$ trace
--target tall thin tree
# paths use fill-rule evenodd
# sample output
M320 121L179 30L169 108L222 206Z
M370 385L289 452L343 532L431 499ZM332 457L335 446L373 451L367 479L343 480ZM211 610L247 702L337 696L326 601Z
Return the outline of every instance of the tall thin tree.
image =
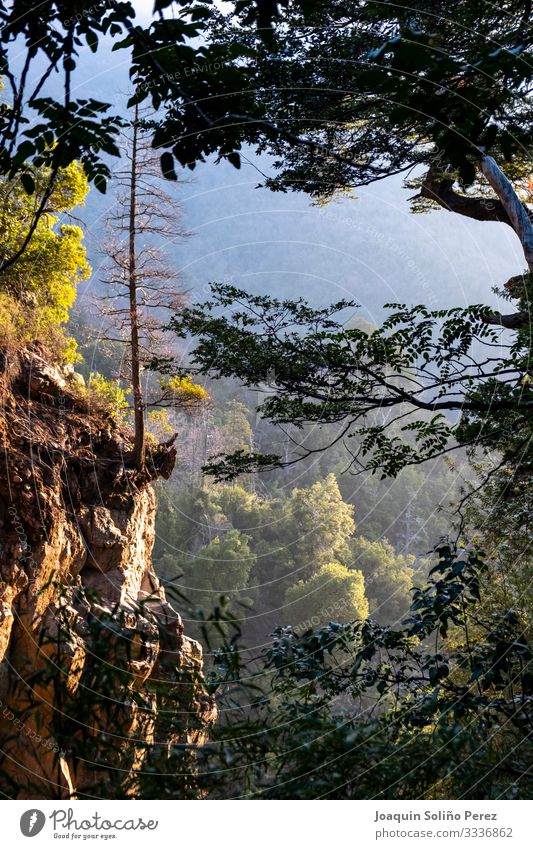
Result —
M137 204L137 184L139 116L138 104L135 105L132 133L129 218L128 284L131 340L131 373L134 408L134 430L135 434L134 449L134 462L139 469L144 465L145 446L145 434L144 405L141 381L141 362L139 342L139 317L137 297L136 262L136 226Z
M165 190L158 157L150 143L149 120L135 105L129 133L123 135L125 166L115 171L116 203L106 220L108 235L104 248L106 256L104 282L110 287L104 297L102 310L109 321L105 332L106 338L125 343L126 351L120 376L131 382L134 430L133 463L141 471L145 468L146 446L146 408L153 403L161 404L173 393L159 391L156 401L147 401L148 386L142 384L145 367L155 354L162 356L171 345L163 328L166 311L176 309L183 303L184 295L177 272L164 258L186 234L180 223L180 213L177 203Z

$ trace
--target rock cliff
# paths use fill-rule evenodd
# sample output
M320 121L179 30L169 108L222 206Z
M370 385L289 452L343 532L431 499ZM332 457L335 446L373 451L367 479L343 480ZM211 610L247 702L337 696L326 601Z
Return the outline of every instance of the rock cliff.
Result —
M152 746L167 749L174 743L200 743L216 711L201 682L202 654L199 644L185 636L180 616L166 597L151 564L156 504L150 479L169 475L175 461L174 449L163 446L153 453L147 474L141 479L132 465L129 438L103 410L90 409L77 381L49 363L41 350L35 349L0 356L0 742L3 792L21 798L69 798L94 793L102 774L135 794L135 778ZM161 724L158 712L163 701L174 721Z

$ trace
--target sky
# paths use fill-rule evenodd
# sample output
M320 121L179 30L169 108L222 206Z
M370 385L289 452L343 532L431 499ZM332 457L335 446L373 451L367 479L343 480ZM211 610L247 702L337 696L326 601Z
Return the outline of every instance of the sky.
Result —
M182 213L182 223L192 234L188 239L165 245L167 259L178 269L184 287L202 296L211 280L226 280L249 289L310 299L315 305L350 297L360 304L356 312L377 323L383 316L386 302L424 303L435 308L484 302L496 305L498 300L491 290L525 268L520 245L510 228L502 224L476 222L445 211L413 216L407 200L413 192L404 188L399 178L392 178L357 191L357 197L345 198L317 208L301 193L277 194L256 186L262 177L257 169L270 172L270 161L249 151L240 171L228 164L209 162L181 175L177 186L168 185ZM127 51L112 52L105 40L95 57L88 49L81 52L74 80L73 96L92 96L112 103L118 111L124 111L129 87ZM101 278L99 246L105 214L113 213L113 186L105 198L93 189L81 214L87 228L87 242L94 275L80 293L79 304L88 307ZM135 3L142 19L149 17L152 2L141 0Z

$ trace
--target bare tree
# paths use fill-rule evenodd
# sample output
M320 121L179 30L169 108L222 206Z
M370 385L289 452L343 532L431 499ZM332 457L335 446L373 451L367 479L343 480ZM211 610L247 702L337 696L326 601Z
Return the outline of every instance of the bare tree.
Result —
M147 400L154 380L147 379L143 388L144 368L157 351L158 358L171 352L164 327L165 318L169 311L175 312L183 302L184 296L176 270L164 260L164 253L187 234L180 224L181 216L175 202L165 190L158 155L150 145L150 119L139 112L136 105L129 130L123 133L124 165L115 172L116 202L106 219L107 237L104 248L107 258L104 281L110 288L104 297L102 311L109 318L107 338L124 343L126 347L124 362L131 381L134 423L134 463L141 472L145 466L146 432L146 406L172 404L172 390L159 389L156 399Z

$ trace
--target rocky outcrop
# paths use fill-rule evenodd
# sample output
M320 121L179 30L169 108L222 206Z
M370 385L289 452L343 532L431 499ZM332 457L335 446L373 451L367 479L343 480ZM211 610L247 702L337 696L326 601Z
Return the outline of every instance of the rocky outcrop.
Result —
M201 682L202 648L184 634L180 616L166 597L151 564L156 504L149 478L167 475L174 462L173 449L163 446L153 457L149 472L142 479L132 466L130 440L104 411L89 408L79 383L50 364L41 351L34 350L0 358L0 679L0 730L4 792L23 798L69 798L95 792L98 783L94 765L98 759L98 774L135 792L135 776L154 744L163 749L177 742L200 743L216 711ZM167 720L162 724L159 709L163 698Z

